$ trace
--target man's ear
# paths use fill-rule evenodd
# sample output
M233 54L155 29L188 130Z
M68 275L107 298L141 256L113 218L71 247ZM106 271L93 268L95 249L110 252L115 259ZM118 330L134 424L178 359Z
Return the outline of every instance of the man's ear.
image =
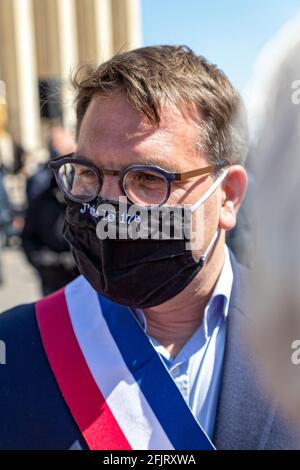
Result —
M246 171L241 165L234 165L229 168L228 173L222 184L221 191L222 191L219 224L219 228L227 231L232 229L236 224L236 217L241 204L245 195L247 189L248 179Z

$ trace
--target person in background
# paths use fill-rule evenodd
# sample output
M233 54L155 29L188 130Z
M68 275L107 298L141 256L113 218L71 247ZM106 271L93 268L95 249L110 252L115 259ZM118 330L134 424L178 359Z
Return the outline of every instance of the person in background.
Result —
M65 208L64 198L55 181L55 179L45 164L39 167L36 173L29 178L27 184L27 192L28 206L25 217L25 224L21 236L23 249L26 255L28 260L37 271L40 278L43 295L47 295L62 287L75 278L78 274L74 259L67 243L63 237L63 228ZM75 149L75 145L74 141L68 132L59 127L52 128L49 146L50 158L56 157L63 152L70 152Z
M12 214L11 207L5 188L4 184L4 180L3 173L0 167L0 285L3 281L3 275L1 265L1 252L3 247L6 243L9 229L12 219Z
M252 243L248 245L249 255L253 270L252 287L250 291L252 318L247 344L258 351L260 359L258 367L262 382L273 398L278 397L282 412L294 421L295 426L300 427L300 242L300 106L300 42L299 38L300 14L296 18L287 23L267 45L261 55L257 65L255 79L252 83L251 97L253 105L253 116L259 124L256 133L256 140L252 150L252 169L254 177L254 186L251 198L249 218L252 222L251 237Z

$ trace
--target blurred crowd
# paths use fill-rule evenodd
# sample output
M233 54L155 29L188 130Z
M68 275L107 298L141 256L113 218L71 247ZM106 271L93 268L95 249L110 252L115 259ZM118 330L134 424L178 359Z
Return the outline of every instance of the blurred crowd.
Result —
M0 172L0 252L7 247L17 247L23 250L29 263L34 267L40 281L41 294L46 295L65 285L78 274L74 260L62 235L62 230L65 209L63 197L57 187L54 177L47 166L47 162L27 168L25 154L21 146L13 144L13 157L9 166L1 161ZM75 147L74 139L66 130L59 126L54 126L49 130L48 149L49 159L74 151ZM10 184L12 180L17 181L19 177L25 183L23 193L18 199L11 197L11 192ZM5 282L5 274L0 254L0 284Z

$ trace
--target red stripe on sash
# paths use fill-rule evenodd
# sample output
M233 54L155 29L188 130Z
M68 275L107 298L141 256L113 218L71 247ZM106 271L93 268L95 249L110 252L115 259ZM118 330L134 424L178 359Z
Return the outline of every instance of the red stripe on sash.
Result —
M74 333L70 319L63 289L36 303L36 315L42 340L47 356L61 392L72 414L90 449L95 450L130 450L131 447L118 424L93 378L89 370Z

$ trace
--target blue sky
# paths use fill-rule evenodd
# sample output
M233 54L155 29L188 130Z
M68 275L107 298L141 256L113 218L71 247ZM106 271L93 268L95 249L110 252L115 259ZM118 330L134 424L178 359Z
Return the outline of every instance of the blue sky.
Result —
M158 44L187 44L196 52L205 56L211 61L221 67L236 87L242 92L250 75L256 59L263 45L283 25L285 21L294 16L300 8L300 0L141 0L143 45Z

